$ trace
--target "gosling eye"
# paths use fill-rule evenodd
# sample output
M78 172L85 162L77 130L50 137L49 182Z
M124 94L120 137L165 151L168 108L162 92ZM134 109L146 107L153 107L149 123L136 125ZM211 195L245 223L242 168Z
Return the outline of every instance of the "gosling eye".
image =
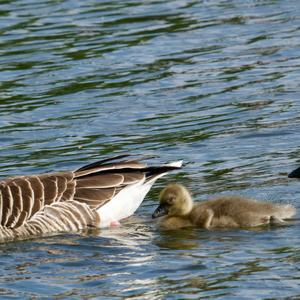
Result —
M167 203L170 205L172 205L175 201L175 197L173 196L171 196L167 199Z

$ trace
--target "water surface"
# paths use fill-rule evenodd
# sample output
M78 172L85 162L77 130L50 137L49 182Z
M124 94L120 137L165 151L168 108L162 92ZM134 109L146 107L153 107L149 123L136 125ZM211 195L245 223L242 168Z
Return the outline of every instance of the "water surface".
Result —
M149 194L135 216L126 221L120 228L86 232L79 235L70 234L0 245L0 299L258 299L298 299L300 295L299 281L300 253L299 224L297 220L288 226L250 231L244 230L207 232L199 229L164 232L157 230L150 217L157 203L157 196L161 188L171 180L187 184L198 201L220 194L240 194L274 202L289 202L300 208L300 182L287 179L287 173L300 164L300 89L298 81L300 73L300 27L299 18L300 2L296 0L226 1L217 0L209 1L178 0L120 1L7 0L0 2L0 177L72 169L106 155L129 153L155 156L148 162L157 163L181 159L188 163L183 170L160 180Z

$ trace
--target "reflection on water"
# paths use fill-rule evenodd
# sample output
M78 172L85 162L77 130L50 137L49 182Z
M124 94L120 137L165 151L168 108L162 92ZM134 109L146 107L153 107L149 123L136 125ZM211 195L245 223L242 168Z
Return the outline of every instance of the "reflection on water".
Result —
M154 156L153 162L182 159L187 163L182 171L160 180L152 190L135 217L128 219L121 228L84 232L79 235L65 235L0 245L1 262L0 293L1 298L110 299L128 298L137 299L202 299L215 298L238 299L296 299L300 297L299 282L299 219L287 226L270 229L247 231L208 231L192 229L169 232L158 231L150 219L160 188L170 181L179 181L189 187L198 201L219 194L237 193L265 200L294 203L299 209L300 184L286 178L287 173L300 164L299 131L299 26L298 22L299 1L237 1L152 0L148 1L61 1L7 1L0 2L0 67L0 177L57 170L73 169L100 156L127 152Z
M297 263L299 259L299 245L293 227L285 227L267 231L234 231L210 232L196 229L173 232L158 232L149 224L138 219L125 222L124 227L95 232L87 232L81 236L67 235L5 245L0 246L3 268L0 282L4 287L3 294L21 295L25 293L27 296L46 295L58 298L71 297L128 297L152 299L170 297L189 297L196 296L202 298L228 296L247 299L252 298L276 297L277 290L273 289L274 285L279 286L283 296L290 295L292 291L297 291L297 277L292 276L297 270ZM28 281L32 286L28 287Z

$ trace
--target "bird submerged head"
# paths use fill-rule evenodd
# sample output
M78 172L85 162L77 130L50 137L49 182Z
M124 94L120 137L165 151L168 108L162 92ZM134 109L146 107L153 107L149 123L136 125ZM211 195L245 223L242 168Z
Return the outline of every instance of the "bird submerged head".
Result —
M182 216L187 215L191 211L193 206L193 202L189 192L185 187L179 184L170 184L165 188L161 191L159 199L160 203L152 215L152 218L155 218L166 215L171 216Z
M300 178L300 167L298 167L298 168L294 170L290 173L288 175L289 178Z

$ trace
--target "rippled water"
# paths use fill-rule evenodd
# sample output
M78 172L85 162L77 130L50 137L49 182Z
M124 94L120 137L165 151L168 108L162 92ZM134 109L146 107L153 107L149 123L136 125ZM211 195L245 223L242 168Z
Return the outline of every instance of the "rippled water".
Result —
M149 218L156 205L158 192L169 181L178 181L187 185L198 201L220 193L234 193L275 201L292 203L300 209L300 182L287 179L287 173L300 164L300 84L300 43L299 0L196 1L190 0L111 1L31 0L16 1L2 0L0 6L0 177L58 170L73 169L100 156L126 152L156 156L151 163L182 159L188 163L182 171L159 181L135 216L126 221L121 228L85 232L81 235L66 235L0 245L0 299L23 298L84 299L299 299L300 239L297 219L292 225L266 230L205 231L199 229L160 232Z

